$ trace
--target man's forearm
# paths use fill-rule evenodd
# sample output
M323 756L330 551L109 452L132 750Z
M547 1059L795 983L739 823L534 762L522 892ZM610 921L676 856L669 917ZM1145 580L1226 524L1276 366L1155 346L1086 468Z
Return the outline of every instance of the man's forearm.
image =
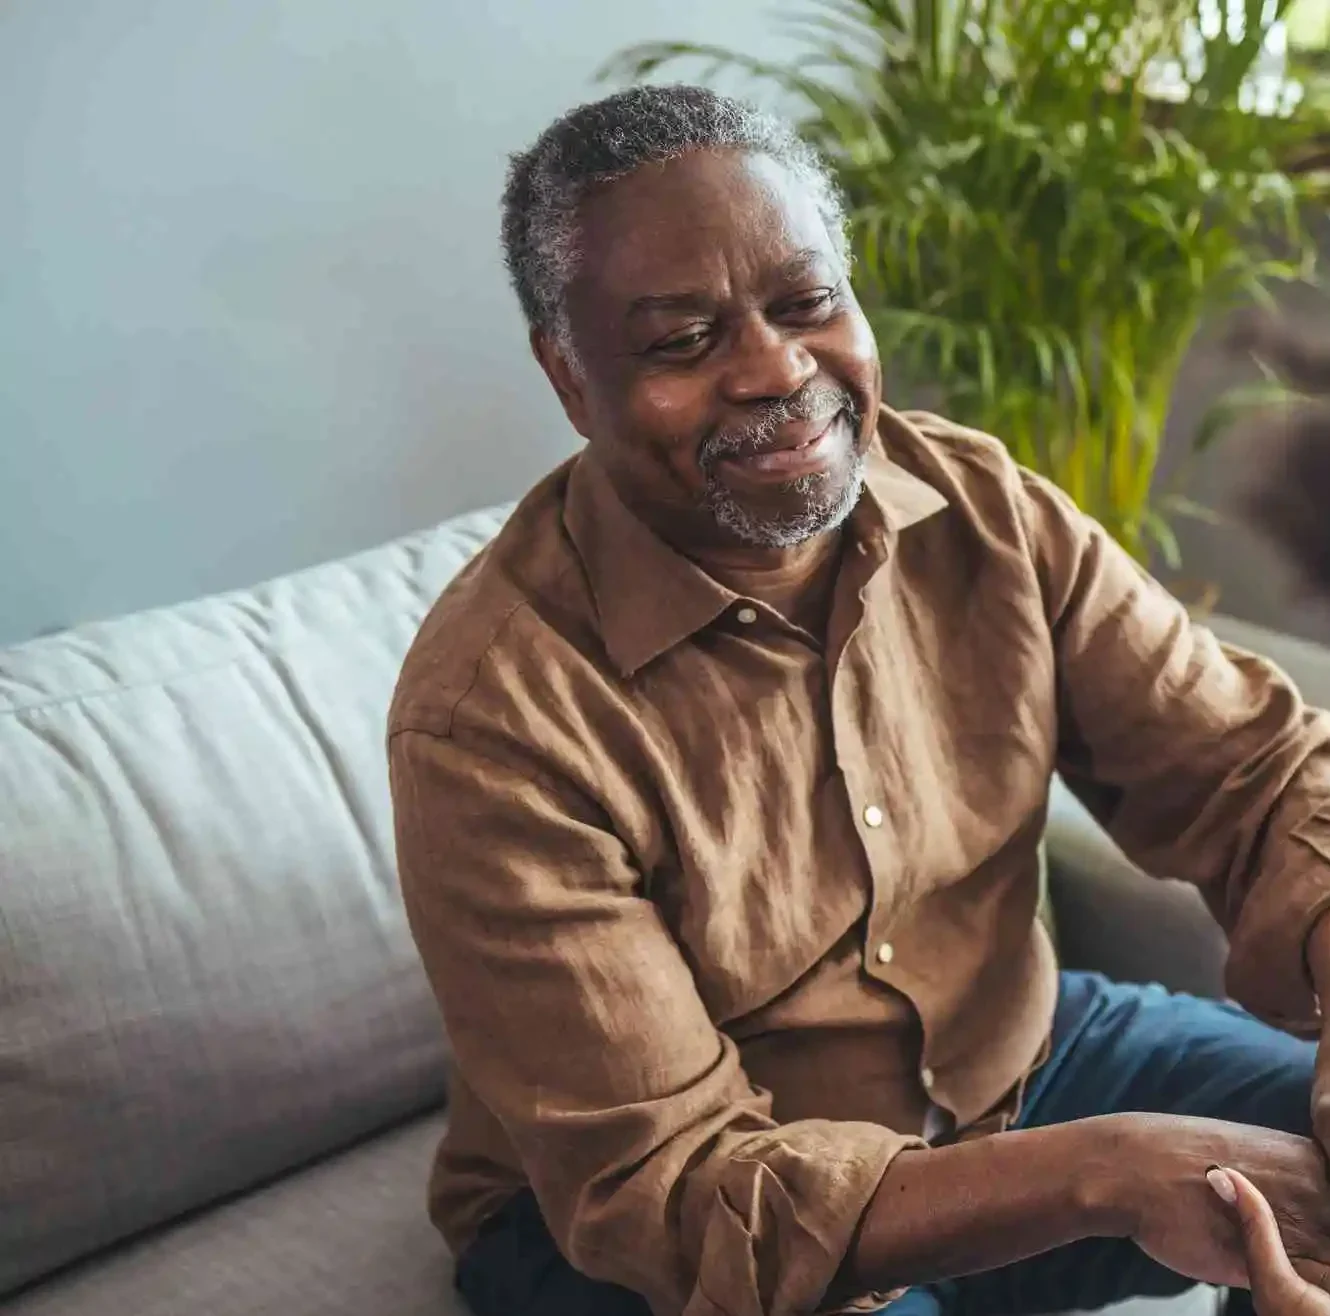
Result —
M993 1269L1086 1237L1128 1236L1132 1229L1117 1166L1119 1120L1105 1116L1036 1130L1000 1134L940 1148L903 1152L893 1161L864 1215L841 1278L847 1292L885 1291Z

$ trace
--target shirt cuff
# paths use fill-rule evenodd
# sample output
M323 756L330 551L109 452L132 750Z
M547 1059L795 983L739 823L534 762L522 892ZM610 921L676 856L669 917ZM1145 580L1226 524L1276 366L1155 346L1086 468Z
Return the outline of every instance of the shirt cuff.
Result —
M927 1147L922 1140L867 1123L807 1121L781 1127L757 1157L732 1159L720 1177L705 1231L695 1296L706 1295L697 1310L770 1316L874 1310L868 1303L877 1296L838 1293L831 1302L827 1295L843 1265L864 1214L892 1160L902 1149ZM684 1316L695 1316L691 1303Z
M1318 918L1330 911L1330 816L1317 815L1293 828L1278 851L1279 856L1248 895L1233 930L1226 979L1230 995L1254 1014L1289 1033L1316 1035L1321 1029L1321 1012L1308 964L1307 943Z

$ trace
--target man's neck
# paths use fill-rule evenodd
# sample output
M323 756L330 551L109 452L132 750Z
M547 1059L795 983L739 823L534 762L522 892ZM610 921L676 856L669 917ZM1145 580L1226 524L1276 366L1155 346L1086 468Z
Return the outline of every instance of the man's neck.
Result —
M715 550L697 558L698 565L716 580L738 593L765 603L821 640L825 633L843 541L843 531L838 529L817 536L791 548L763 550L753 549Z

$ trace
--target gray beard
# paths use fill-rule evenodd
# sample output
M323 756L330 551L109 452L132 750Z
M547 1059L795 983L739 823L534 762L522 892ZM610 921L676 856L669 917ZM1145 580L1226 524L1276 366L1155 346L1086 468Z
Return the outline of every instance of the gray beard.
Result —
M858 432L860 416L851 394L842 389L825 385L811 385L799 390L798 394L769 403L742 425L715 433L702 451L702 467L705 479L703 503L718 524L742 542L762 548L789 548L842 525L859 501L864 484L865 454L859 453L853 459L848 478L837 494L828 474L804 475L788 483L787 490L802 496L805 505L793 514L766 513L759 516L739 502L717 475L716 464L725 457L758 451L770 440L781 424L793 420L834 420L841 411L852 436Z
M830 482L827 475L805 475L792 482L791 487L808 499L799 513L787 516L759 516L736 500L731 490L713 475L708 478L704 498L705 504L718 524L745 543L763 548L788 548L838 528L849 518L861 496L864 484L865 456L859 453L854 459L850 477L837 493L825 488Z

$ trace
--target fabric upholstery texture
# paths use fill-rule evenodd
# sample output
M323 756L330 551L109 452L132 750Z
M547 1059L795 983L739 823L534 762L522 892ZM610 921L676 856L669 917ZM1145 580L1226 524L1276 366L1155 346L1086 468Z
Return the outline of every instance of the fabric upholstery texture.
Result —
M1059 781L1054 786L1047 833L1050 858L1050 896L1057 928L1060 963L1068 969L1095 969L1121 982L1159 982L1173 990L1211 997L1224 996L1223 976L1227 947L1223 933L1209 915L1197 890L1181 882L1151 878L1129 861Z
M420 619L446 581L497 531L505 511L477 513L371 552L240 593L120 619L0 652L0 1295L58 1266L384 1128L443 1099L445 1050L441 1023L410 940L397 891L383 742L388 704L402 657Z
M453 1292L451 1259L423 1209L428 1166L443 1123L439 1116L429 1116L304 1171L58 1276L0 1305L4 1316L334 1316L459 1316L464 1311Z

